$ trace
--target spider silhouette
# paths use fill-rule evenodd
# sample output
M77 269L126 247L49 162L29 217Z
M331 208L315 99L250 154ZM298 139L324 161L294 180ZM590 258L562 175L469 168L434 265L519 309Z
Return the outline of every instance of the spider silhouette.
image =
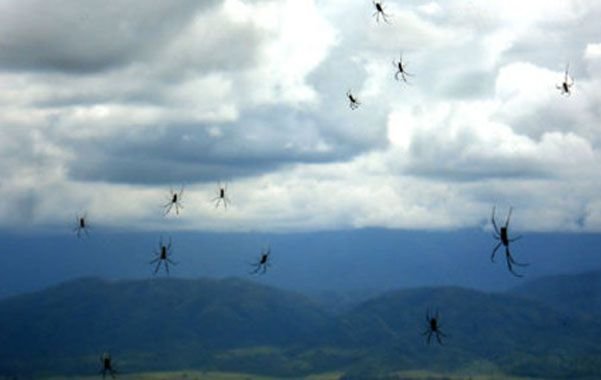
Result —
M87 217L85 213L84 214L80 216L76 216L76 220L74 229L73 230L78 238L82 238L81 237L84 233L86 237L89 237L89 232L88 234L89 226L87 223Z
M405 83L408 83L407 78L413 76L413 75L407 72L406 69L406 64L403 63L402 54L401 54L398 63L393 60L392 64L396 69L395 78L398 82L399 78L399 74L401 78Z
M561 94L569 97L571 94L571 88L574 84L574 82L572 78L570 78L569 73L569 65L570 64L566 65L564 80L561 85L556 85L556 88L561 91Z
M170 193L169 200L167 203L162 206L165 210L164 214L165 216L169 214L171 212L172 208L175 208L176 215L179 215L180 209L183 209L183 205L181 204L181 200L183 196L184 189L183 184L179 192L174 192L172 188L170 189Z
M386 18L390 16L384 12L384 9L381 1L372 0L372 2L377 11L371 16L376 17L377 22L379 22L379 21L380 15L386 23L389 23L388 19Z
M169 264L176 265L178 264L170 259L172 254L171 249L172 242L170 237L167 246L163 242L162 236L159 241L159 250L155 252L155 259L154 259L148 263L152 264L157 263L154 272L155 276L156 275L162 263L164 263L165 269L167 274L169 275Z
M347 97L349 101L349 107L354 110L355 109L357 109L361 103L358 100L351 92L351 90L348 90L346 94Z
M210 201L215 202L215 208L218 208L221 203L223 203L224 209L227 209L228 204L232 202L230 200L227 196L227 182L223 185L220 183L218 186L217 196Z
M268 249L263 249L259 258L255 263L251 264L251 265L254 269L249 273L251 274L262 274L266 273L267 269L271 266L270 261L270 256L271 254L270 247L266 248Z
M495 207L493 207L491 219L494 229L493 237L497 240L499 240L499 242L495 247L492 252L491 257L491 261L494 262L495 254L502 244L505 248L505 253L507 265L510 272L515 276L520 277L524 277L513 270L513 265L520 266L524 267L530 264L516 262L513 258L510 252L509 245L510 243L521 239L521 235L512 239L509 238L508 231L509 224L512 211L512 208L510 208L508 214L505 225L500 228L498 228L495 218Z
M112 359L110 354L106 352L101 356L100 360L102 364L102 367L99 373L102 374L103 379L106 377L107 373L114 379L117 372L113 367L112 364Z
M436 335L435 336L437 340L440 345L444 345L443 344L441 337L447 337L440 329L441 326L439 322L439 316L438 309L432 317L429 310L426 313L426 330L422 334L423 336L427 336L427 343L430 344L432 335Z

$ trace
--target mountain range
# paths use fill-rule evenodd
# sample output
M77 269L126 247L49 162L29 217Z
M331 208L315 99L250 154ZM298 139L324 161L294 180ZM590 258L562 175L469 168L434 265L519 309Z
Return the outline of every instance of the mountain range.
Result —
M78 279L41 291L0 300L0 375L40 377L46 375L97 374L101 352L110 351L121 372L131 372L191 368L252 373L284 377L339 370L345 379L385 378L396 370L429 369L444 372L473 374L488 372L544 378L599 378L601 374L601 349L600 292L589 290L601 281L601 271L577 275L548 277L525 283L508 291L492 293L457 287L422 287L390 291L365 299L364 294L359 294L356 302L339 308L326 307L327 298L313 299L301 294L235 278L219 279L165 279L110 281L94 278ZM443 344L427 344L424 335L427 313L439 315L440 328L444 333Z

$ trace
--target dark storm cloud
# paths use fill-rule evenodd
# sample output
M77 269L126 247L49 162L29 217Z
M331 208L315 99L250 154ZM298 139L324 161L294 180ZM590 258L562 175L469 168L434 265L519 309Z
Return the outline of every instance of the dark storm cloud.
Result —
M196 12L214 6L218 1L195 1L181 0L166 2L159 1L127 0L111 1L108 5L106 1L90 0L76 2L65 0L50 1L32 0L4 1L0 7L0 52L0 67L11 70L56 71L75 73L86 73L128 64L152 53L167 40L187 25Z
M282 107L268 107L263 110L241 115L240 121L228 123L172 125L168 128L149 128L143 133L112 135L83 140L78 139L62 141L77 156L68 163L67 170L72 178L79 180L136 183L204 182L225 178L246 177L272 171L281 166L299 163L320 163L345 160L371 148L370 143L359 139L342 138L335 133L324 133L324 120L310 113Z

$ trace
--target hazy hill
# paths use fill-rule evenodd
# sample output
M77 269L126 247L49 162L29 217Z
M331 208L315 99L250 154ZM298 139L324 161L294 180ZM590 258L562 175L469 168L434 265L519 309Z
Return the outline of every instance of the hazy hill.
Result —
M580 378L601 376L601 323L594 318L581 315L566 321L562 314L538 302L504 294L491 294L454 287L420 288L390 292L363 302L343 314L332 316L304 296L238 279L214 280L189 280L161 279L111 282L95 279L84 279L63 284L41 292L0 300L0 375L94 373L98 370L100 353L109 349L113 354L118 368L125 372L148 370L196 368L270 374L280 377L336 370L345 371L347 379L375 377L399 370L420 368L471 373L495 371L519 375L547 378ZM423 335L426 309L439 310L445 345L426 344Z
M511 290L510 294L534 300L551 307L559 311L570 314L580 313L601 315L601 271L595 271L580 274L570 275L561 275L544 277L536 280L529 281Z

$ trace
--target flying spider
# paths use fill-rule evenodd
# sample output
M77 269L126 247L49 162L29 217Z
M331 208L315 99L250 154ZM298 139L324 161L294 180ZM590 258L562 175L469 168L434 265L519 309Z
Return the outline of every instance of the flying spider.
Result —
M169 264L176 265L178 264L170 259L170 257L172 255L171 248L172 242L170 237L167 246L163 242L162 236L159 241L159 251L155 251L156 258L149 262L151 264L157 263L154 272L155 276L160 268L161 263L164 263L165 269L167 274L169 274Z
M183 205L181 204L181 200L183 195L184 189L183 184L179 192L174 192L172 188L170 189L170 193L169 200L166 204L162 205L165 210L164 214L165 216L169 214L173 207L175 207L175 211L178 216L181 208L182 209L183 209Z
M376 17L377 22L379 22L379 17L381 16L383 20L387 23L389 23L388 19L389 15L385 13L383 8L382 1L380 0L372 0L372 2L376 9L376 12L374 12L373 16Z
M349 101L349 107L354 110L355 109L357 109L361 103L360 103L356 97L352 95L351 90L348 90L346 94L347 97Z
M85 237L89 237L89 232L88 234L89 226L87 223L87 216L84 212L84 214L80 216L76 216L76 219L75 226L73 229L79 239L85 232Z
M250 274L262 274L266 273L268 267L270 267L270 253L271 255L270 247L266 248L268 249L263 249L259 258L258 261L250 265L255 269L250 272Z
M427 337L427 343L430 344L431 338L433 334L435 335L437 340L439 344L443 344L441 337L447 337L440 329L439 316L438 309L432 317L430 313L429 309L426 314L426 330L421 334Z
M106 352L101 356L100 360L102 364L102 368L99 373L101 373L104 380L105 376L106 378L107 373L114 379L117 372L112 366L112 362L111 355Z
M410 76L408 77L414 76L405 70L406 66L407 65L403 63L402 57L402 53L398 62L393 61L392 63L393 65L397 70L395 74L395 78L398 82L399 78L399 75L404 82L407 83L407 77Z
M218 187L217 196L210 201L215 202L215 208L219 207L220 203L223 202L224 208L227 209L228 203L231 203L230 199L228 198L226 194L227 190L227 184L226 182L223 186L219 182Z
M530 264L516 262L513 258L510 252L509 247L509 243L519 240L521 236L511 239L508 236L508 228L512 211L512 208L510 208L505 225L499 229L496 223L495 216L495 207L493 207L491 219L494 229L493 237L497 240L499 240L499 242L495 247L492 252L491 257L491 261L494 262L495 255L497 251L501 245L505 246L505 253L507 265L510 272L514 275L518 277L524 277L521 275L516 273L513 269L513 265L520 266L524 267Z
M572 78L571 79L568 72L569 70L569 64L566 66L564 80L562 84L560 85L556 85L556 88L561 91L562 96L563 95L570 96L571 94L571 88L574 84L574 82Z

